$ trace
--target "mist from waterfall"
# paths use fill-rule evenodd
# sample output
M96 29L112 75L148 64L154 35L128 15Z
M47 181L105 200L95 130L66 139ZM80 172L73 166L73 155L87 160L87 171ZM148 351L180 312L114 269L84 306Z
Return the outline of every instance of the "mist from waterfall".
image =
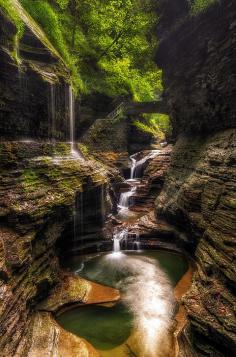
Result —
M138 349L142 353L138 356L147 357L156 357L163 356L163 351L170 349L170 343L168 336L171 328L175 305L175 300L173 294L173 289L168 277L161 269L157 261L151 258L145 257L138 257L124 254L124 253L113 254L112 253L103 257L96 270L96 279L100 280L98 276L102 276L108 272L120 278L114 287L122 291L122 301L134 315L134 336Z

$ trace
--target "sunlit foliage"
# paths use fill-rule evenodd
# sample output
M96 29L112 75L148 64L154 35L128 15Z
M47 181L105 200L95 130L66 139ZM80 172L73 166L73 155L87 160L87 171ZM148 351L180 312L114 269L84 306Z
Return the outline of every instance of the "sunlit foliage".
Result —
M2 8L8 17L13 21L15 25L17 30L15 36L14 35L14 40L15 44L14 49L12 53L12 56L15 58L16 62L20 62L20 60L18 57L17 49L18 47L18 43L24 32L24 25L17 12L12 4L10 0L0 0L0 8Z
M134 122L134 125L140 130L147 133L151 134L155 137L161 140L165 139L165 138L171 134L171 128L170 119L168 115L164 114L148 114L144 115L142 120L138 120Z
M220 0L192 0L194 1L189 0L191 1L191 13L194 14L198 14L198 13L203 11L207 9L207 8L215 3L220 2Z
M51 41L63 58L71 70L74 78L80 79L76 85L82 91L86 93L97 92L113 97L122 96L129 96L136 100L155 100L162 89L161 82L161 73L157 68L153 60L157 42L155 33L156 15L153 0L33 0L20 0L24 7L41 26Z

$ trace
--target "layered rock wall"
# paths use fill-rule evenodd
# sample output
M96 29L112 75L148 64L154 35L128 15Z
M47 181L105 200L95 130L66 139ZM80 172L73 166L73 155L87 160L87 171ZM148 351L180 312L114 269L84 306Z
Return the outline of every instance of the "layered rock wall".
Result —
M179 243L186 247L196 259L197 267L192 287L184 301L189 319L188 337L192 342L198 356L233 356L236 350L235 305L235 291L236 273L235 269L236 223L236 114L235 90L236 86L235 73L236 53L234 44L236 40L236 5L234 1L225 1L217 2L205 11L194 16L188 14L182 0L182 16L175 17L171 0L161 1L159 10L161 15L159 28L160 44L157 55L158 62L164 72L165 96L169 106L175 135L177 140L172 156L170 168L162 191L156 202L156 213L159 218L165 219L175 227L178 234ZM181 356L191 355L183 352Z
M0 139L50 139L69 140L69 88L66 82L69 81L69 73L58 54L53 53L37 38L29 27L25 26L24 34L17 46L16 41L16 26L0 11L0 65L1 69L0 76Z
M105 168L94 161L84 160L71 156L71 145L57 140L69 141L69 106L68 90L69 72L58 54L35 23L22 11L27 24L18 49L15 42L16 29L14 25L0 10L0 154L0 332L0 355L4 357L27 356L36 356L35 350L51 354L58 350L57 337L62 334L62 339L69 337L65 332L59 333L59 328L53 325L40 331L40 327L52 319L35 316L36 306L60 280L59 252L62 248L63 235L66 227L70 226L71 244L73 244L74 230L74 213L76 205L76 198L88 189L95 192L94 199L98 199L97 210L102 212L100 194L104 186L108 189L108 173ZM71 345L79 349L74 355L92 355L72 336ZM94 212L94 218L97 219L98 214ZM79 286L82 290L87 287Z
M0 344L1 357L17 356L19 343L21 351L20 356L26 356L29 340L25 339L26 334L30 337L31 317L38 302L48 294L50 290L59 280L60 272L56 249L56 243L62 234L66 225L74 223L72 218L75 205L76 195L89 185L95 189L107 182L108 175L105 169L95 162L83 162L69 157L70 146L65 144L56 144L55 149L59 157L49 155L53 152L51 144L5 142L0 145L1 168L0 181L0 326L1 331Z
M236 103L235 99L236 87L236 72L235 68L236 56L236 25L235 21L236 11L235 1L229 0L223 0L210 7L205 11L194 16L186 13L186 0L181 0L182 15L177 12L178 17L174 15L173 2L169 0L161 0L159 9L160 17L160 25L158 31L160 42L156 58L164 73L163 77L165 90L165 94L172 120L175 135L185 132L193 134L197 132L205 133L219 130L224 128L235 127L236 123Z

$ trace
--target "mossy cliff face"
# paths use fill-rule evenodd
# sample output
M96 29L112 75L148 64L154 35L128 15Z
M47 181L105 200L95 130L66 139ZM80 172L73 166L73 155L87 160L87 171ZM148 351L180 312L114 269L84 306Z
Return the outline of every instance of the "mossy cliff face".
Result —
M171 165L162 191L156 202L156 215L165 219L175 227L179 233L179 242L189 249L196 261L197 266L192 287L184 300L189 319L189 335L198 356L232 356L236 349L235 306L236 302L235 293L236 272L235 268L236 194L236 138L235 75L234 71L236 58L235 46L236 34L235 20L236 8L235 2L221 0L221 7L217 4L195 17L187 17L184 9L182 19L175 19L173 14L169 16L172 21L169 29L160 21L159 31L161 36L158 54L158 61L164 69L165 94L168 103L177 140L172 156ZM162 1L169 6L163 7L163 19L167 19L171 6L171 1ZM182 336L180 347L186 351L187 339ZM180 356L193 355L188 350Z
M0 11L0 64L1 68L0 77L0 138L16 139L41 138L41 139L56 138L64 141L69 139L68 101L68 91L69 73L59 57L44 45L35 35L29 27L25 26L24 34L19 43L16 43L16 36L17 30L13 23Z
M63 232L65 225L69 223L73 214L76 194L88 186L100 186L107 182L108 174L104 167L93 161L87 162L71 159L68 155L70 148L68 144L50 144L6 142L0 144L1 167L0 184L0 262L0 327L1 331L0 346L1 356L15 356L19 342L22 340L21 347L24 352L21 356L26 356L28 342L24 338L30 328L30 317L37 303L48 294L50 287L54 286L59 280L59 266L55 248L56 242ZM60 157L50 155L54 150ZM22 346L25 342L26 346Z

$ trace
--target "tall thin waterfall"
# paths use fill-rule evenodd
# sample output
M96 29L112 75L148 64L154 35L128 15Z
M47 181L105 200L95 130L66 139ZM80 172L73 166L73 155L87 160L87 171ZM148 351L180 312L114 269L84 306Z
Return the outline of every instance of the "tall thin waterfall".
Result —
M105 206L106 202L105 204L106 196L105 198L106 192L106 188L104 183L101 187L101 194L100 192L101 200L101 214L102 222L104 225L106 214L106 208Z
M27 90L28 83L27 82L27 76L25 74L24 69L20 66L18 66L18 74L20 90L21 100L24 102L26 100Z
M55 88L54 84L51 84L50 87L50 104L51 122L51 137L53 141L55 141L56 123L56 97Z
M75 111L74 100L74 96L72 86L69 86L69 110L70 128L70 136L71 150L71 154L73 155L76 153L74 148L75 140Z

